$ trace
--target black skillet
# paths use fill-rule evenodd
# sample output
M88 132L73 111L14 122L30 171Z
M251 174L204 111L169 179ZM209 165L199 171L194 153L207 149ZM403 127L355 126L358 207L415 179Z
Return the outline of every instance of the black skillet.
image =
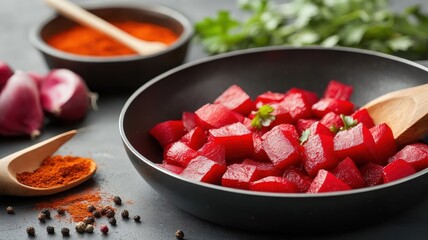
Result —
M328 49L317 47L294 48L280 47L247 50L204 59L178 67L159 76L139 88L125 104L120 117L120 132L128 155L136 169L141 175L156 191L178 207L202 219L218 224L236 228L260 231L299 232L327 232L347 230L374 224L393 216L399 214L424 200L428 192L428 168L404 179L384 185L356 190L311 195L305 194L284 194L262 193L239 190L190 181L166 171L154 165L162 160L162 151L157 142L148 134L148 130L157 123L167 120L180 119L182 111L193 111L208 102L212 102L219 94L232 84L237 84L253 97L266 91L283 92L292 87L297 87L315 91L321 96L329 80L334 79L354 86L352 101L361 106L368 101L392 90L428 83L428 69L416 63L388 55L361 50L345 48Z

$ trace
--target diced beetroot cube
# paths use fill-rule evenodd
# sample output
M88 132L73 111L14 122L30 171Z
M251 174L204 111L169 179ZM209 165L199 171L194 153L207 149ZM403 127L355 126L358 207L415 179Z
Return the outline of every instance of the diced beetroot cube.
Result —
M366 185L365 181L359 170L352 159L350 158L346 158L337 165L337 167L332 170L331 171L332 174L352 188L355 189L365 187Z
M333 137L326 135L321 135L317 134L310 138L304 143L303 160L304 167L310 176L315 176L320 169L326 169L328 170L334 168L338 164L339 160L336 155L333 148Z
M299 135L295 126L291 124L281 124L276 126L273 128L279 129L284 132L287 132L292 135L291 136L297 140L299 139ZM264 134L262 137L263 141L265 137L265 135Z
M314 104L319 100L318 95L314 92L307 90L299 88L293 87L286 92L286 96L291 94L298 93L304 95L307 100L309 105L313 105Z
M249 189L253 191L269 192L288 193L296 193L297 191L297 187L294 183L287 180L282 177L276 176L269 176L250 183L250 185Z
M378 185L383 183L383 167L380 165L370 162L359 168L361 174L367 186L373 186Z
M337 129L344 126L344 124L339 114L337 114L333 112L329 112L320 119L320 123L321 123L330 129L333 126Z
M350 116L354 119L357 120L358 123L363 123L367 128L371 128L375 126L373 119L372 119L367 110L368 109L362 108L357 110Z
M316 122L312 124L309 129L310 131L310 133L309 138L310 138L318 134L321 135L325 135L329 136L334 137L334 133L328 128L323 124L319 122Z
M179 120L170 120L159 123L152 128L148 131L161 145L163 147L167 146L169 144L179 140L186 132L185 128L183 124L183 121Z
M250 157L253 159L260 162L270 162L270 161L264 149L263 150L262 137L257 133L253 133L253 138L254 152L252 156Z
M278 176L282 175L283 171L275 167L272 163L268 162L258 162L251 159L246 159L241 163L245 165L249 165L256 166L257 168L258 174L260 178L266 177L269 176Z
M300 145L297 139L289 131L285 131L281 128L282 124L273 128L269 131L263 135L263 148L268 156L271 162L277 167L281 169L285 169L286 167L291 166L299 162L301 157L300 150Z
M309 175L300 169L298 169L294 167L290 167L285 170L283 177L291 182L295 183L299 192L306 192L308 189L313 180Z
M304 131L310 127L313 123L319 121L316 119L298 119L295 126L296 126L297 131L299 135L301 135L303 131Z
M233 113L238 121L239 122L243 123L246 117L243 115L237 112L233 112Z
M354 109L354 105L352 102L330 98L323 98L313 105L312 106L312 110L313 114L319 118L321 118L325 115L330 112L335 112L333 113L340 114L349 115L353 113Z
M203 129L197 126L189 132L182 137L181 140L183 142L190 147L195 150L197 150L204 145L207 139L207 138Z
M180 166L170 164L166 163L161 163L163 164L155 164L161 167L162 168L174 173L179 174L184 170L184 168Z
M204 129L218 128L224 126L234 123L239 121L233 111L224 106L220 104L206 104L195 111L195 119L197 124Z
M340 82L335 80L331 80L328 85L324 93L324 97L327 98L332 98L340 100L349 101L353 91L353 87Z
M214 102L216 104L220 104L236 112L240 113L244 115L248 115L255 107L255 105L248 94L240 87L236 85L232 85L221 94Z
M223 175L221 181L222 186L241 189L247 189L248 191L250 183L260 178L258 177L257 172L257 167L255 166L239 164L233 164L228 166L226 171Z
M266 92L257 96L255 100L256 106L259 107L266 104L278 103L282 101L285 95L286 94L274 92L269 91L267 92Z
M253 133L249 130L243 124L238 122L233 124L227 125L226 126L214 129L210 129L209 132L210 135L216 142L225 146L226 154L226 158L236 158L241 157L250 156L254 153L253 137Z
M182 142L178 141L167 146L164 150L164 160L169 164L178 165L184 167L186 167L190 160L196 157L197 156L196 151L191 148Z
M203 182L215 184L220 184L222 176L226 171L227 167L203 156L198 156L190 161L187 167L182 171L181 176L189 179L198 181Z
M351 189L347 184L340 180L332 174L329 172L323 169L321 169L316 176L312 182L307 192L310 193L332 192L336 191L340 191L349 190Z
M413 143L415 144L410 144L406 146L389 159L388 162L392 162L401 159L410 163L415 170L419 171L427 167L428 167L428 156L427 145L426 145L422 143Z
M335 135L334 140L334 149L338 157L342 159L349 157L353 159L357 165L362 165L372 160L373 156L371 150L374 149L374 141L371 133L369 129L365 127L362 123L356 124L356 126L344 131L340 131Z
M225 165L226 165L225 154L225 146L217 143L214 141L209 141L203 145L197 152L198 155L207 157L208 158L220 164Z
M294 121L291 115L284 105L280 104L271 104L271 105L274 109L275 110L271 114L275 116L275 120L271 123L271 127L278 125L283 124L293 123Z
M304 94L299 92L293 92L295 93L290 93L285 96L284 98L280 103L290 114L295 122L299 119L302 118L310 118L314 115L313 114L311 109L312 103L310 98Z
M182 115L182 119L184 127L187 131L190 131L196 127L196 121L195 116L197 115L193 112L183 112Z
M386 183L390 182L406 177L415 173L416 171L409 162L405 161L401 159L396 159L398 160L393 161L383 168L383 182Z
M381 165L385 165L390 157L394 155L397 151L397 147L392 131L388 125L384 123L381 123L369 129L373 137L375 143L373 153L374 157L373 162Z

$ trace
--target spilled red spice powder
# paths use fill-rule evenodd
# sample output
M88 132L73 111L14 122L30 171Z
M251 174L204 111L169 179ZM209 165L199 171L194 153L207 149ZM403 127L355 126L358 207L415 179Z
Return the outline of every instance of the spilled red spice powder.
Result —
M87 210L88 205L94 205L97 209L101 209L107 200L112 200L112 194L104 193L97 189L97 190L90 189L78 193L74 193L70 195L51 200L52 201L38 203L36 206L37 209L49 208L54 209L62 208L67 212L73 222L78 222L83 220L84 218L92 215L92 213ZM58 215L56 217L59 221L65 217Z

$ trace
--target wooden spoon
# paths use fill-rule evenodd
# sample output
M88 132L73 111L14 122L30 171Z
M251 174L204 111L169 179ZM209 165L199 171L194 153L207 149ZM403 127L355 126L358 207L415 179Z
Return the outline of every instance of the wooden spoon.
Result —
M142 40L135 37L125 32L106 21L91 13L82 8L77 5L66 0L45 0L46 3L66 17L88 27L92 28L109 36L127 46L142 55L146 55L153 54L166 49L167 45L163 43L159 42L151 42Z
M95 162L92 163L89 174L75 181L65 185L51 188L37 188L21 184L16 178L16 174L22 172L33 171L38 168L43 160L50 156L59 148L76 134L77 130L72 130L56 136L34 145L12 154L0 160L0 195L25 196L37 196L54 194L74 187L92 177L95 172L96 168Z
M417 86L388 93L369 102L362 108L366 108L376 124L383 123L387 123L391 129L398 145L403 145L418 140L428 133L428 84Z

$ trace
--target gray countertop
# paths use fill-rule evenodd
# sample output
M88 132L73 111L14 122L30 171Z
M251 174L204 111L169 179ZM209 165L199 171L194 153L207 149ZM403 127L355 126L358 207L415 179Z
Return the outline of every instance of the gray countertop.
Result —
M408 212L393 219L389 219L377 225L353 231L328 235L271 235L264 233L254 233L221 227L201 220L183 211L164 199L145 183L134 169L126 155L119 135L118 120L121 109L129 95L106 96L100 95L99 111L90 113L84 121L76 125L68 126L52 123L46 125L40 138L32 141L27 138L10 138L0 137L0 158L18 150L67 130L75 128L85 127L85 131L78 135L61 149L61 153L92 157L97 161L99 168L94 178L73 190L54 196L55 198L90 188L99 187L102 191L121 196L127 203L125 207L133 214L139 214L143 220L139 225L132 221L124 222L118 219L118 225L110 228L110 233L104 237L97 229L92 235L75 233L73 224L61 221L52 220L49 224L55 226L57 234L48 236L45 229L48 224L40 224L37 219L38 210L34 208L37 203L49 200L53 197L34 197L24 198L0 196L0 239L28 239L25 228L30 225L36 228L36 235L33 239L51 239L62 238L58 231L62 227L69 227L72 235L67 239L175 239L174 233L178 228L184 231L187 240L206 239L425 239L428 232L428 199ZM51 14L51 10L43 4L43 0L0 0L0 60L6 61L15 69L45 73L47 69L40 55L29 43L28 34L31 28ZM234 0L158 0L157 2L170 6L184 13L194 22L206 16L212 16L220 9L227 9L238 13ZM192 43L187 62L206 56L199 45ZM392 1L394 8L401 9L403 6L425 1L397 1ZM14 206L16 213L9 216L4 210L8 205ZM85 1L77 1L77 3L112 3L104 0ZM142 2L136 0L128 2Z

